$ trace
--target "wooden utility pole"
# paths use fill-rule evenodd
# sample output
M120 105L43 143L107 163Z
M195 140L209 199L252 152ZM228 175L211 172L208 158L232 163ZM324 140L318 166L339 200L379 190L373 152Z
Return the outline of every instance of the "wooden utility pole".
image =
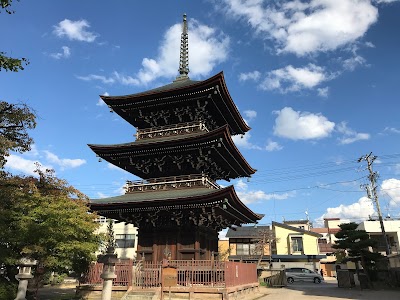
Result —
M370 199L374 201L377 209L378 215L379 220L386 250L386 255L389 255L391 253L385 230L381 211L377 192L377 188L376 183L378 176L377 172L373 172L372 165L377 156L372 155L372 152L367 155L363 156L358 159L358 162L365 161L367 162L367 168L369 172L368 179L370 180L370 184L366 184L361 186L366 189L367 194Z

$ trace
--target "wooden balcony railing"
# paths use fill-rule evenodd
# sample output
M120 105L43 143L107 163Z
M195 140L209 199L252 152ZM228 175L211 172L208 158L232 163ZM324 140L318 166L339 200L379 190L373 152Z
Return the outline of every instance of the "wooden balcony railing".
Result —
M191 133L204 131L208 132L209 131L206 126L204 122L197 121L195 122L185 123L181 123L172 125L156 127L149 128L143 129L138 129L136 135L136 140L139 140L155 138L166 137L174 135L179 135Z
M220 189L220 186L214 181L204 174L198 174L194 175L190 175L176 176L155 178L143 180L133 181L128 181L125 187L126 193L142 192L147 191L166 190L187 188L198 187L206 187L212 189Z

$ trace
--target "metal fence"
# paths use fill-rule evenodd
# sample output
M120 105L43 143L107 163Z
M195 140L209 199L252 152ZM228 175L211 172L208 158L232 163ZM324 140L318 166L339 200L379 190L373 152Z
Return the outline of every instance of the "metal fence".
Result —
M184 286L189 287L193 286L216 287L229 287L258 282L257 275L257 267L255 263L226 262L206 260L171 260L168 265L176 268L178 276L177 281L178 286ZM163 263L156 263L145 261L138 261L134 263L131 260L130 263L124 262L116 264L116 270L117 278L112 281L114 285L130 286L133 285L144 289L149 288L157 287L161 285ZM100 277L102 270L102 264L99 263L92 265L83 283L90 284L101 284L102 280Z

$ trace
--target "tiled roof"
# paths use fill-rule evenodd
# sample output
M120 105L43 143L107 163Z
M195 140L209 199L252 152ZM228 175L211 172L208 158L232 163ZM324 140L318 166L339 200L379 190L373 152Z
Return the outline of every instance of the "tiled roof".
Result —
M281 227L290 230L297 232L302 233L313 235L317 237L321 237L322 235L318 233L302 229L285 224L280 223L276 222L272 222L272 225L275 226Z
M313 232L320 233L328 233L328 228L311 228L312 233Z
M165 191L163 190L139 192L132 193L114 197L95 199L90 199L90 204L108 204L127 203L149 201L154 201L168 199L175 199L193 197L203 195L212 194L221 190L215 189L211 189L204 187L200 188L182 189L177 189Z
M270 227L268 226L260 226L256 225L258 226L245 226L234 228L237 230L229 229L226 235L226 237L231 238L245 238L260 237L260 236L264 230L270 231Z
M310 222L307 220L301 219L303 220L293 220L283 221L284 224L307 224Z

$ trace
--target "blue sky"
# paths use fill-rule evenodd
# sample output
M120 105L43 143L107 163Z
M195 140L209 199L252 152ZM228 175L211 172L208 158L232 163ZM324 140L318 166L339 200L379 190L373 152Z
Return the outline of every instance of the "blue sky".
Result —
M379 197L383 214L400 217L400 139L399 98L400 74L400 1L339 0L285 1L249 0L191 1L83 1L22 1L13 3L14 15L0 14L2 33L1 50L14 57L27 57L31 61L24 71L16 73L0 72L0 99L12 102L24 102L34 108L39 116L37 128L31 132L35 142L32 151L23 155L15 153L9 157L6 169L14 173L32 174L35 160L55 170L57 174L93 199L119 195L126 180L135 180L134 176L98 160L87 144L110 144L134 141L135 129L114 113L100 100L99 95L122 95L140 92L172 82L177 75L182 14L187 12L189 31L189 77L201 81L223 70L230 94L252 130L243 137L235 136L235 142L252 167L259 171L250 179L219 183L225 186L233 183L241 199L254 211L266 215L259 223L306 218L306 213L316 223L324 217L339 217L350 220L363 220L376 213L376 209L360 187L366 180L365 164L356 162L358 158L371 152L378 156L373 169L379 172Z

